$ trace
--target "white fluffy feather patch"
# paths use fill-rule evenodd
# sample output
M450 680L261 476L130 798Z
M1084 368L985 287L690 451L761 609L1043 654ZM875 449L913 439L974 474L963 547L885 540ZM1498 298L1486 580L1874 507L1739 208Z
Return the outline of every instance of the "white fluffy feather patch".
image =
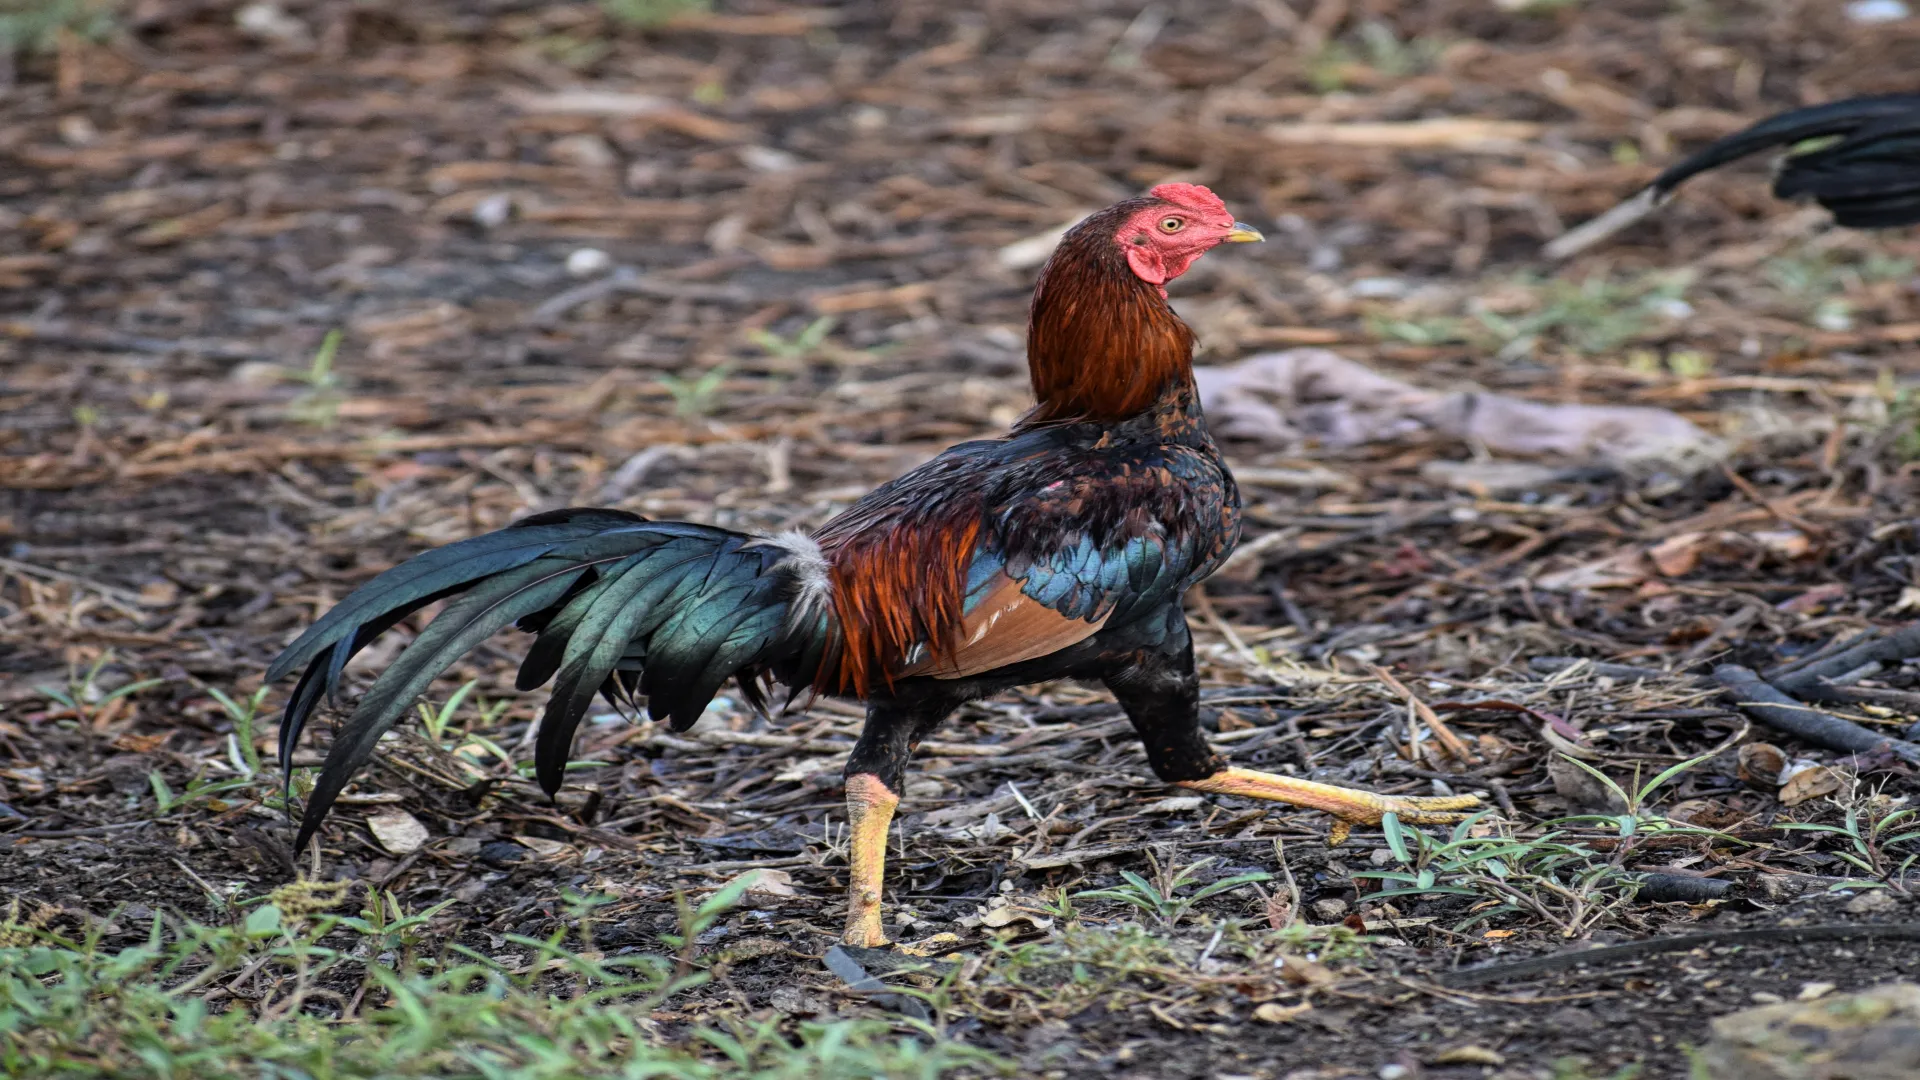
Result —
M828 561L817 542L809 536L796 529L756 540L756 546L763 545L783 549L787 555L780 565L789 569L800 585L800 592L793 613L796 618L808 614L829 603L831 598L831 586Z

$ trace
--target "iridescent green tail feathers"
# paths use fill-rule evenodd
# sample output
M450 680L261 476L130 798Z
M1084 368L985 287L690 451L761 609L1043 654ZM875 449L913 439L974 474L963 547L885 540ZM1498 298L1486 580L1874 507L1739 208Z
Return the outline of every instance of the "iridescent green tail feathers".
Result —
M285 709L279 740L281 764L287 771L302 729L323 697L334 696L349 658L407 617L436 601L449 601L364 695L338 730L304 812L296 850L303 850L350 779L372 757L377 743L439 675L489 636L511 624L537 635L517 673L521 691L556 681L536 739L536 774L546 792L558 791L574 733L597 693L617 704L635 705L644 696L648 713L680 731L691 727L727 679L737 677L747 699L760 707L762 679L772 678L797 691L810 684L832 642L825 562L814 542L796 533L768 539L686 522L656 522L614 509L567 509L531 516L505 529L426 552L377 576L345 598L283 652L266 673L270 682L305 668Z

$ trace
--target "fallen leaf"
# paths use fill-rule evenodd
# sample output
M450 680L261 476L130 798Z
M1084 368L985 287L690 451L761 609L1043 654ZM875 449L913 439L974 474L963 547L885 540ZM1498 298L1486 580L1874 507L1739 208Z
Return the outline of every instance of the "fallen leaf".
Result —
M1765 789L1772 789L1780 786L1787 761L1785 754L1777 747L1769 743L1759 742L1740 746L1737 757L1737 774L1740 780L1751 785Z
M771 868L757 868L746 871L725 883L731 885L737 882L746 881L745 891L773 897L793 897L798 895L793 887L790 874L785 871Z
M842 760L834 757L812 757L802 759L776 775L774 779L778 782L802 782L813 775L842 767Z
M514 840L543 858L550 858L571 850L569 845L563 842L536 836L516 836Z
M1445 1050L1433 1058L1430 1063L1435 1065L1472 1064L1495 1066L1504 1064L1504 1057L1495 1051L1476 1045L1471 1044Z
M1491 763L1501 761L1513 756L1518 752L1518 748L1496 735L1482 732L1476 736L1477 748L1482 758Z
M1318 962L1295 956L1284 956L1281 961L1280 975L1283 980L1294 985L1317 986L1331 983L1335 977L1331 970Z
M1853 592L1849 584L1831 583L1814 587L1776 605L1777 610L1797 614L1817 614L1829 604L1844 599ZM1920 589L1910 589L1906 590L1920 597ZM1895 610L1889 610L1886 614L1896 614Z
M368 820L368 828L382 848L394 855L405 855L419 850L429 838L429 833L425 826L404 809L391 809L372 815Z
M1053 924L1053 920L1028 909L1014 906L1003 897L996 897L989 901L989 908L979 916L979 924L989 928L1001 928L1018 921L1026 921L1036 928L1042 930L1049 929Z
M1282 1005L1276 1002L1268 1002L1257 1007L1253 1014L1256 1019L1263 1022L1277 1024L1290 1022L1309 1012L1313 1007L1310 1002L1304 1002L1294 1005Z
M1295 909L1292 894L1288 892L1276 892L1266 898L1264 906L1266 916L1271 927L1276 931L1284 930L1294 921Z
M1219 715L1218 728L1222 733L1227 732L1252 729L1257 726L1251 721L1241 717L1233 709L1223 709Z
M1586 744L1584 735L1576 730L1574 736L1570 738L1564 734L1552 723L1545 723L1540 730L1543 739L1553 749L1564 755L1590 761L1602 760L1602 756Z
M1684 576L1695 569L1709 539L1709 534L1700 532L1688 532L1673 536L1656 545L1647 552L1648 556L1662 575L1671 578Z
M367 793L342 793L336 800L337 805L388 805L403 802L406 796L396 792L371 792Z
M1876 916L1888 916L1902 909L1901 902L1889 892L1881 889L1870 889L1848 901L1843 909L1850 914Z
M1613 588L1630 588L1640 585L1654 569L1645 552L1630 548L1598 560L1543 575L1536 580L1536 586L1547 591L1577 591Z
M1841 778L1835 771L1823 765L1815 765L1809 768L1794 771L1780 789L1779 798L1785 806L1795 806L1815 798L1835 793L1841 788Z
M1202 796L1178 796L1160 799L1141 808L1140 813L1174 813L1187 812L1199 809L1206 802Z
M1706 828L1723 828L1741 820L1745 815L1736 809L1711 799L1689 799L1673 805L1666 814L1673 820Z
M1812 551L1812 542L1805 534L1793 529L1759 531L1749 534L1750 538L1759 544L1771 554L1790 559L1800 559Z
M173 736L174 732L170 730L163 732L144 734L125 732L115 738L110 744L115 748L126 752L139 754L150 753L157 749Z
M173 604L179 597L179 588L172 581L155 581L146 583L139 589L140 605L148 607L163 607Z

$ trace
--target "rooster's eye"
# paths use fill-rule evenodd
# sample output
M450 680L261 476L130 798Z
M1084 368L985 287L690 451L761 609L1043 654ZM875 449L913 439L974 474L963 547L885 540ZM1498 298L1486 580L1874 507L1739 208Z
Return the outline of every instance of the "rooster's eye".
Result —
M1169 216L1161 220L1158 227L1164 232L1169 233L1173 233L1178 231L1184 227L1184 221L1181 217Z

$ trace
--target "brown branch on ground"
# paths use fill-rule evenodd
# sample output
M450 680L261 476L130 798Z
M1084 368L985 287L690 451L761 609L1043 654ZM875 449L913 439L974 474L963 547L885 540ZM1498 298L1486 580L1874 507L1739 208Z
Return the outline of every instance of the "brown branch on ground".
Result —
M1761 679L1757 673L1743 666L1728 664L1715 669L1714 676L1736 705L1759 722L1823 748L1862 754L1887 744L1904 760L1920 764L1920 745L1877 733L1859 724L1808 706Z
M1862 642L1792 672L1775 676L1771 680L1776 686L1797 697L1831 701L1847 700L1832 683L1861 669L1898 663L1920 654L1920 621L1895 632Z

